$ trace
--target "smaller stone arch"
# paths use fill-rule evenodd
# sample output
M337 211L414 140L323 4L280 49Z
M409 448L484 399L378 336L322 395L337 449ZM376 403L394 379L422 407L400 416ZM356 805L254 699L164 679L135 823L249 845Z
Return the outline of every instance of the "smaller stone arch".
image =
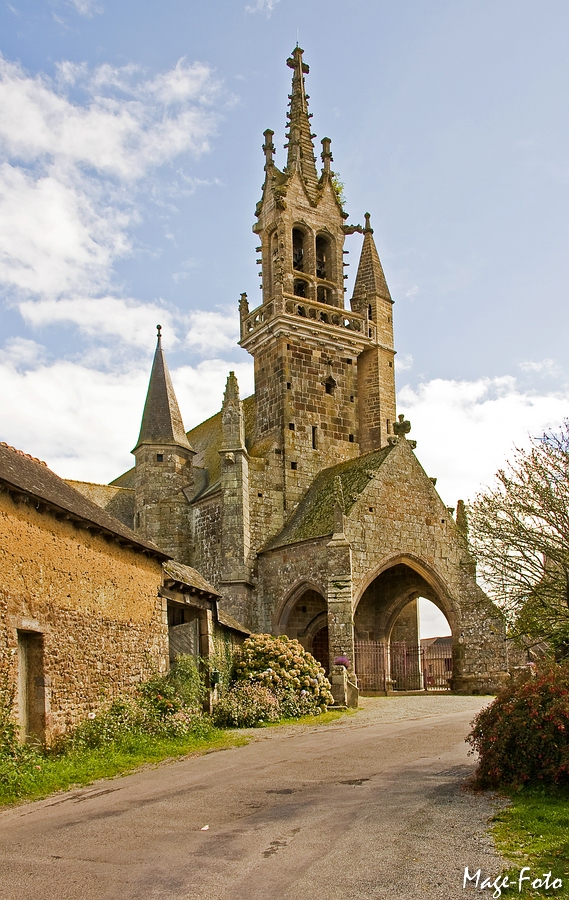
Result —
M273 615L273 627L276 633L283 633L288 623L291 612L299 600L308 590L320 595L325 603L325 595L321 585L310 579L302 578L297 581L289 590L277 606Z
M325 628L326 652L321 647L323 640L318 641L318 658L321 663L327 664L327 631L328 621L327 604L324 594L318 586L311 582L305 580L294 587L282 603L274 621L277 633L286 635L291 638L298 640L305 650L312 652L318 634L322 639Z

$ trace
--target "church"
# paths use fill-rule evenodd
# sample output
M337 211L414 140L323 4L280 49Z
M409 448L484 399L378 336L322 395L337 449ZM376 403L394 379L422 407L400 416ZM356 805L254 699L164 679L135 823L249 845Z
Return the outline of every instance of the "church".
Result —
M378 689L428 686L419 662L414 661L415 685L399 680L389 660L389 646L419 647L418 598L428 598L445 614L452 632L452 689L463 692L492 692L507 678L507 647L502 616L476 582L475 563L469 550L464 508L447 509L416 457L409 422L396 412L393 324L393 306L367 212L363 224L350 224L333 170L330 138L321 138L321 167L317 165L304 79L309 70L297 45L287 63L293 75L287 120L287 164L281 171L274 161L273 130L264 131L264 184L254 226L262 286L262 303L252 310L244 292L239 301L240 345L253 356L255 391L242 400L235 374L230 371L219 413L186 433L161 343L160 330L132 469L101 490L94 499L177 562L193 567L218 591L228 612L249 629L295 637L330 670L338 656L344 657L362 685ZM344 237L357 231L364 237L352 298L346 303Z

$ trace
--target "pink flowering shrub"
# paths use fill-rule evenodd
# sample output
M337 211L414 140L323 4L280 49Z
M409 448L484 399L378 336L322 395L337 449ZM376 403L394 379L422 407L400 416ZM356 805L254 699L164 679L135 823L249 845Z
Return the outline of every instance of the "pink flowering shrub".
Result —
M467 740L479 755L477 779L482 786L545 784L569 784L569 661L558 663L548 661L530 668L500 692L492 704L481 711L472 723L472 729Z
M266 723L279 721L281 713L279 700L269 689L259 684L246 682L236 682L226 691L214 706L212 716L214 724L218 727L255 727Z

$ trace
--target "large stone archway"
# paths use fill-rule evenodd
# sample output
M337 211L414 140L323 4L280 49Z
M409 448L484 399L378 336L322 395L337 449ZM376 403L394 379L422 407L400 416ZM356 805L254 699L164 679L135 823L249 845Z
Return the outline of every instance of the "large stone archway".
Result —
M356 602L354 614L355 662L356 675L364 690L422 690L429 686L425 672L424 650L420 641L418 607L418 598L423 597L431 601L447 617L453 638L453 645L457 640L458 613L448 594L427 569L415 560L398 559L383 568L369 580ZM449 660L443 660L450 681L452 665ZM448 647L444 652L449 655Z

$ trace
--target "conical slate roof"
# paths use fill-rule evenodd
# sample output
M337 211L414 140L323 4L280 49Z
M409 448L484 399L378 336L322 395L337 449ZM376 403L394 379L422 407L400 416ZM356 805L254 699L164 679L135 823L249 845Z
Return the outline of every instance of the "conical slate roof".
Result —
M365 213L366 224L364 231L364 237L353 294L354 299L374 294L390 300L390 294L373 236L373 230L370 226L370 214Z
M158 338L142 420L140 433L135 450L142 444L146 443L155 444L175 444L186 449L192 449L187 438L161 342L161 327L158 326Z
M316 194L318 187L318 178L308 108L308 97L305 92L304 75L309 72L309 67L303 60L302 56L304 51L297 45L293 51L292 56L287 61L287 65L293 69L292 90L290 97L289 118L287 138L288 139L287 172L291 173L295 167L299 166L305 184L312 197Z

